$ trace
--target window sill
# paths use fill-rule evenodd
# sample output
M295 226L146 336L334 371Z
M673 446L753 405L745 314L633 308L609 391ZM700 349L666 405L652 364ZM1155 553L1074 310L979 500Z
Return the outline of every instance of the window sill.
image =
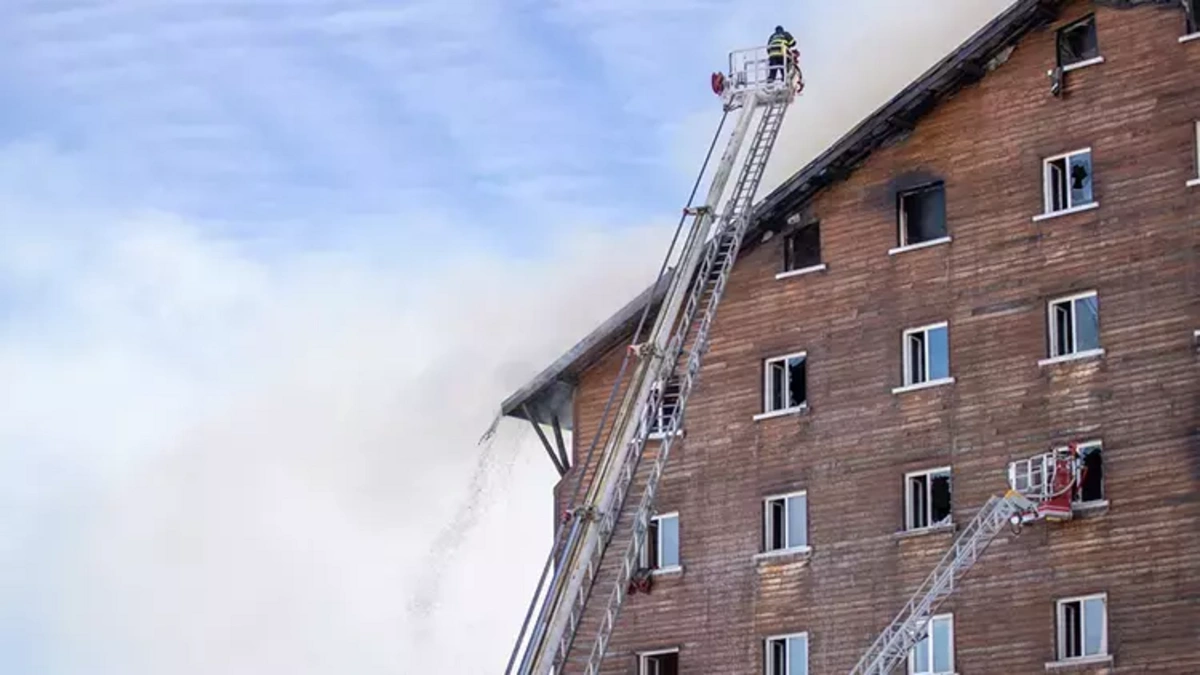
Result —
M1069 362L1103 357L1105 350L1100 348L1049 358L1038 360L1038 365L1044 367Z
M1095 201L1088 203L1057 211L1039 214L1032 217L1032 222L1038 222L1063 216L1095 209L1099 207L1099 202Z
M1110 665L1113 661L1112 655L1098 655L1100 656L1081 657L1050 662L1044 664L1046 671L1060 672L1069 671L1076 668L1083 670L1099 665Z
M1100 64L1104 62L1104 56L1097 56L1062 67L1064 73L1069 72L1090 66Z
M914 384L907 385L891 389L891 391L894 395L946 385L952 384L956 381L954 377L947 377Z
M1195 32L1179 37L1178 40L1179 43L1186 43L1191 41L1200 39L1200 32Z
M660 568L651 570L651 575L656 577L663 576L677 576L683 574L684 568L680 565L670 567Z
M1190 188L1191 187L1200 186L1200 177L1186 181L1185 186Z
M824 263L820 263L820 264L783 272L776 274L774 279L780 280L813 273L826 271L828 266Z
M807 403L800 406L768 412L757 414L753 416L754 422L780 417L800 414L808 409Z
M753 560L758 563L786 562L796 560L802 560L806 562L811 557L812 551L812 546L803 546L757 553L753 556Z
M956 531L956 523L949 522L932 526L908 530L904 530L894 533L893 537L901 540L936 534L948 533Z
M893 248L888 251L888 255L895 255L901 253L930 247L950 243L952 239L949 235L923 242Z

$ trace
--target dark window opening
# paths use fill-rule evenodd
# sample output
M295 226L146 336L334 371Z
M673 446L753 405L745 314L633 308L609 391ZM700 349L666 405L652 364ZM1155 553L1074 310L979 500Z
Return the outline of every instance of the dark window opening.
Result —
M658 414L653 418L650 431L651 434L665 435L675 430L676 422L674 418L680 402L681 394L681 387L678 378L672 378L668 381L661 398Z
M771 412L797 409L806 405L806 355L801 354L766 361L766 395L764 403L764 412Z
M769 502L767 507L768 515L768 521L766 531L767 538L765 550L769 551L787 548L786 535L786 499L777 499Z
M1081 503L1100 501L1104 500L1102 447L1098 445L1084 447L1080 449L1080 463L1078 471L1075 492L1075 501Z
M792 271L816 266L821 263L820 246L819 223L814 221L787 235L784 239L784 271Z
M1200 32L1200 0L1184 0L1185 13L1186 17L1186 26L1187 34L1192 34Z
M1059 29L1057 36L1057 49L1058 65L1064 68L1099 56L1095 17L1089 16Z
M642 662L641 675L678 675L679 671L679 656L677 652L667 653L642 656Z
M906 529L913 530L937 526L949 522L951 515L951 491L950 474L945 469L933 472L909 475L907 479Z
M656 519L651 519L648 526L646 536L646 541L645 566L653 569L658 568L659 558L659 521Z
M913 245L945 237L947 233L946 225L944 184L939 183L900 193L898 197L899 246Z

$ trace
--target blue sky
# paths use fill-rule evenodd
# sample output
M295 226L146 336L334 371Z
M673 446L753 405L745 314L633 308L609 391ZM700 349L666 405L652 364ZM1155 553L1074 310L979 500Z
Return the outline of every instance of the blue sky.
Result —
M0 642L0 672L15 675L432 673L449 658L460 672L492 672L503 658L548 542L552 472L527 428L505 422L490 447L476 445L501 399L649 281L720 113L707 81L728 50L759 42L780 21L799 39L809 88L790 113L767 176L776 184L1006 5L1006 0L771 2L762 0L245 0L7 0L0 4Z

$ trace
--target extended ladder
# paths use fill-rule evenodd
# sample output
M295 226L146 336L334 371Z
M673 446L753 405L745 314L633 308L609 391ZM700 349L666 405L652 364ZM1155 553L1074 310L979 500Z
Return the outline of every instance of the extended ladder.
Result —
M787 109L796 92L799 74L790 62L786 72L771 73L765 47L731 53L729 75L714 75L714 89L723 99L726 112L738 111L738 119L712 180L705 205L689 212L693 219L666 295L648 340L638 347L640 358L582 505L574 509L548 585L535 592L534 606L541 604L528 635L523 626L506 673L525 675L578 672L594 675L598 671L630 581L637 568L658 486L676 435L668 432L659 447L633 517L632 529L621 550L617 571L591 644L580 644L568 662L606 550L617 526L653 426L681 430L688 401L699 373L714 317L747 228L752 204ZM733 188L715 225L713 219L757 112L758 123ZM662 406L669 382L679 390L673 405Z

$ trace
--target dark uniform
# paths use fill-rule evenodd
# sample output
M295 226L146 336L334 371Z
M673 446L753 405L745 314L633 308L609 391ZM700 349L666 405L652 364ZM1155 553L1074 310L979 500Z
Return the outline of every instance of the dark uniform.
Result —
M781 79L785 79L785 65L787 56L795 46L796 42L792 35L781 26L777 26L768 41L768 81L774 81L777 72Z

